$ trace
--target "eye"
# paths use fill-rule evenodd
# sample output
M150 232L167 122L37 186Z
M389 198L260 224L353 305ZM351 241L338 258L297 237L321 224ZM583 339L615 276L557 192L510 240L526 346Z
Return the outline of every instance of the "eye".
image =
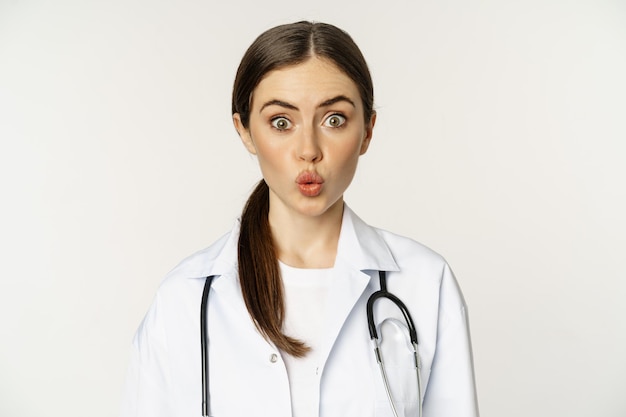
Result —
M333 114L326 119L324 123L325 126L336 128L340 127L346 122L346 118L342 115L338 114Z
M271 120L271 125L278 130L281 131L289 129L291 127L291 123L287 118L283 117L276 117Z

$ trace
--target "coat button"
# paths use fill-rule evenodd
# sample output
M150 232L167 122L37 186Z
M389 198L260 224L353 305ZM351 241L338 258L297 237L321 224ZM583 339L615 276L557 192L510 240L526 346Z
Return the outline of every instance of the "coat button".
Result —
M278 355L274 353L270 355L270 362L272 363L276 363L278 359Z

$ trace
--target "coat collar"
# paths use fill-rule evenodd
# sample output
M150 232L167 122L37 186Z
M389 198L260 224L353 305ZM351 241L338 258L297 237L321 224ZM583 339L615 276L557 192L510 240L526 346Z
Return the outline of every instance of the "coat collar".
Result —
M338 245L336 264L358 271L375 270L398 271L399 268L379 230L368 225L355 214L348 206L344 205L342 223ZM222 276L237 276L237 243L239 235L240 222L238 220L229 234L225 235L210 247L193 255L174 269L173 273L191 278L204 278L211 275ZM215 285L222 280L216 280Z
M398 271L399 268L392 255L391 252L381 234L380 230L368 225L361 219L345 204L341 230L339 239L336 264L342 262L356 270L362 271L369 270Z

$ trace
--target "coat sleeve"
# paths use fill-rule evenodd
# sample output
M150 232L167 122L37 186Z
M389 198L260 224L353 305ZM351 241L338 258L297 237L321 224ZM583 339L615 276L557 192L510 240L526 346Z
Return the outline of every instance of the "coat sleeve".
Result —
M466 305L456 280L447 263L444 268L441 282L437 331L437 343L429 380L425 395L423 417L479 417L469 327Z
M172 411L170 383L171 379L167 356L167 342L161 321L159 319L159 297L158 292L156 298L135 334L132 345L129 365L126 378L125 388L122 396L121 417L156 417L175 416Z

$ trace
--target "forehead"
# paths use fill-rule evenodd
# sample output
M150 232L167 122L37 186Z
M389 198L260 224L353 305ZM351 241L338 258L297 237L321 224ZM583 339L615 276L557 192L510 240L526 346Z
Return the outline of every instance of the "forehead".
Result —
M277 99L284 100L296 105L315 104L336 96L341 95L351 98L353 102L359 106L362 105L357 85L347 74L331 61L314 57L302 63L281 68L268 72L257 86L253 92L252 108L268 100Z

